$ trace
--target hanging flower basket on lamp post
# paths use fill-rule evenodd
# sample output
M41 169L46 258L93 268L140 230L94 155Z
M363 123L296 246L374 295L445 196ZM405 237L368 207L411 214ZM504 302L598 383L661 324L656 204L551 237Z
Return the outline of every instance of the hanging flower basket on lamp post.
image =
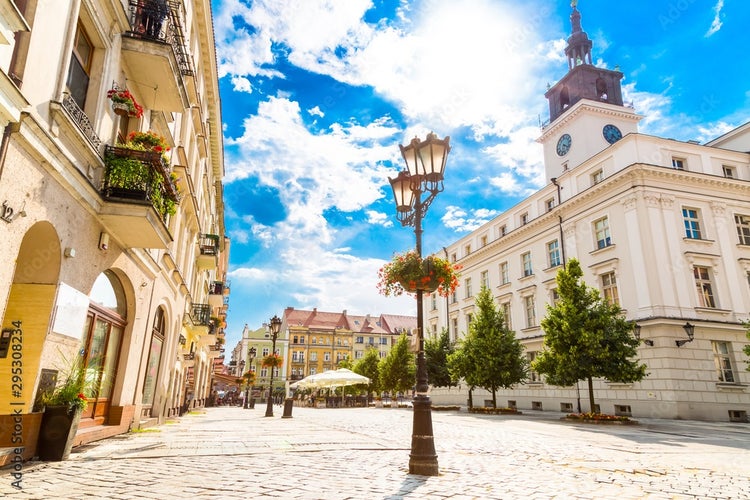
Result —
M379 271L378 291L385 296L396 296L406 293L414 293L418 290L429 293L437 291L439 295L447 297L454 292L458 285L459 270L461 266L453 265L445 259L432 256L421 258L416 251L412 250L402 254L396 254L391 261L383 266Z
M261 366L269 368L280 368L283 363L283 358L276 354L269 354L263 358L261 362Z

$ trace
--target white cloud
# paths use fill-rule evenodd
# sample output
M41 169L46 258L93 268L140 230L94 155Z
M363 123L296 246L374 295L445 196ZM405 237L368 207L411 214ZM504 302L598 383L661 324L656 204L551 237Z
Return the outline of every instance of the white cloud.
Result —
M241 92L252 93L252 87L251 83L248 78L243 76L233 75L231 78L231 82L233 86L233 91Z
M313 108L309 109L308 110L308 114L312 116L316 116L323 117L325 116L324 112L321 110L319 106L314 106Z
M370 224L381 225L385 227L393 227L393 223L390 219L390 215L384 214L384 213L372 210L366 210L367 222Z
M709 37L713 35L720 30L722 26L721 15L721 11L723 7L724 1L722 0L718 0L716 4L713 9L714 13L714 17L710 27L704 36Z
M469 212L457 206L447 206L445 215L440 219L446 226L458 232L469 232L477 229L491 220L501 212L488 209L479 209Z

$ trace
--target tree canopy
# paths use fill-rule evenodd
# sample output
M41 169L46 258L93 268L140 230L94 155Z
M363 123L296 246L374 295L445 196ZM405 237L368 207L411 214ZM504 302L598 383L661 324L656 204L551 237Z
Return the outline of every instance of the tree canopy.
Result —
M477 311L469 326L469 331L449 359L449 368L454 376L461 376L471 388L476 387L484 388L492 393L493 407L497 407L496 402L496 393L499 388L509 388L526 379L528 362L523 354L523 346L516 338L514 332L507 327L502 311L496 307L491 291L483 286L475 301Z
M379 375L379 362L380 360L378 350L374 348L368 348L365 352L364 356L355 363L352 369L354 372L367 377L371 380L371 383L367 386L368 396L373 392L380 392Z
M640 364L635 358L639 341L632 336L633 325L626 320L619 305L602 298L597 289L588 287L582 280L582 271L577 259L571 259L564 268L559 271L556 277L558 300L556 304L547 306L547 314L540 324L545 333L543 351L539 353L533 363L533 369L546 377L548 383L560 386L570 386L581 380L587 380L591 412L595 407L592 378L601 377L613 382L625 383L639 381L647 375L645 364Z
M405 392L412 388L415 384L416 370L416 364L414 355L409 349L409 340L403 332L391 349L387 356L381 359L378 366L380 384L380 388L385 391L394 392Z
M454 351L454 343L450 339L448 330L444 328L438 336L426 338L424 343L425 361L429 383L436 387L449 387L455 384L456 379L452 378L450 373L447 360L450 353Z

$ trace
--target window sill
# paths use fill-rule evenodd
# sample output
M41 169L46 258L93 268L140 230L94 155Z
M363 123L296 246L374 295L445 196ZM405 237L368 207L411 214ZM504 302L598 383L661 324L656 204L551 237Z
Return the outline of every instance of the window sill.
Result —
M630 389L634 386L633 385L632 383L625 383L615 382L605 381L605 382L610 389Z
M614 249L616 245L614 244L610 244L610 245L595 249L589 253L591 254L589 255L595 255L599 253L605 252L609 250Z
M706 244L706 245L715 243L715 240L705 239L701 238L697 238L683 237L683 241L688 242L694 242L700 244Z
M719 392L732 392L736 393L741 392L746 392L747 384L721 382L717 382L716 387Z
M540 387L544 386L544 382L542 381L528 381L524 383L527 386L536 387Z
M520 277L519 280L520 281L528 280L534 277L534 275L532 272L531 274L525 275Z

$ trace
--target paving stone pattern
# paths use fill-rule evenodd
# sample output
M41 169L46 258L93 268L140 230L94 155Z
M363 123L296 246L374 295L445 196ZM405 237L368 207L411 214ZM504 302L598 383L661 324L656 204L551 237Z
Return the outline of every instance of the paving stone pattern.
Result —
M261 498L300 499L597 499L750 499L750 426L746 424L714 423L645 419L638 426L592 425L564 422L553 412L526 412L519 416L474 416L465 412L432 412L440 476L426 477L407 474L413 414L410 409L328 409L294 408L292 419L281 419L282 409L276 406L275 417L264 417L265 404L252 409L220 407L189 414L149 431L114 437L76 449L67 462L28 462L24 465L20 491L12 487L11 469L0 470L0 496L22 499L238 499Z

